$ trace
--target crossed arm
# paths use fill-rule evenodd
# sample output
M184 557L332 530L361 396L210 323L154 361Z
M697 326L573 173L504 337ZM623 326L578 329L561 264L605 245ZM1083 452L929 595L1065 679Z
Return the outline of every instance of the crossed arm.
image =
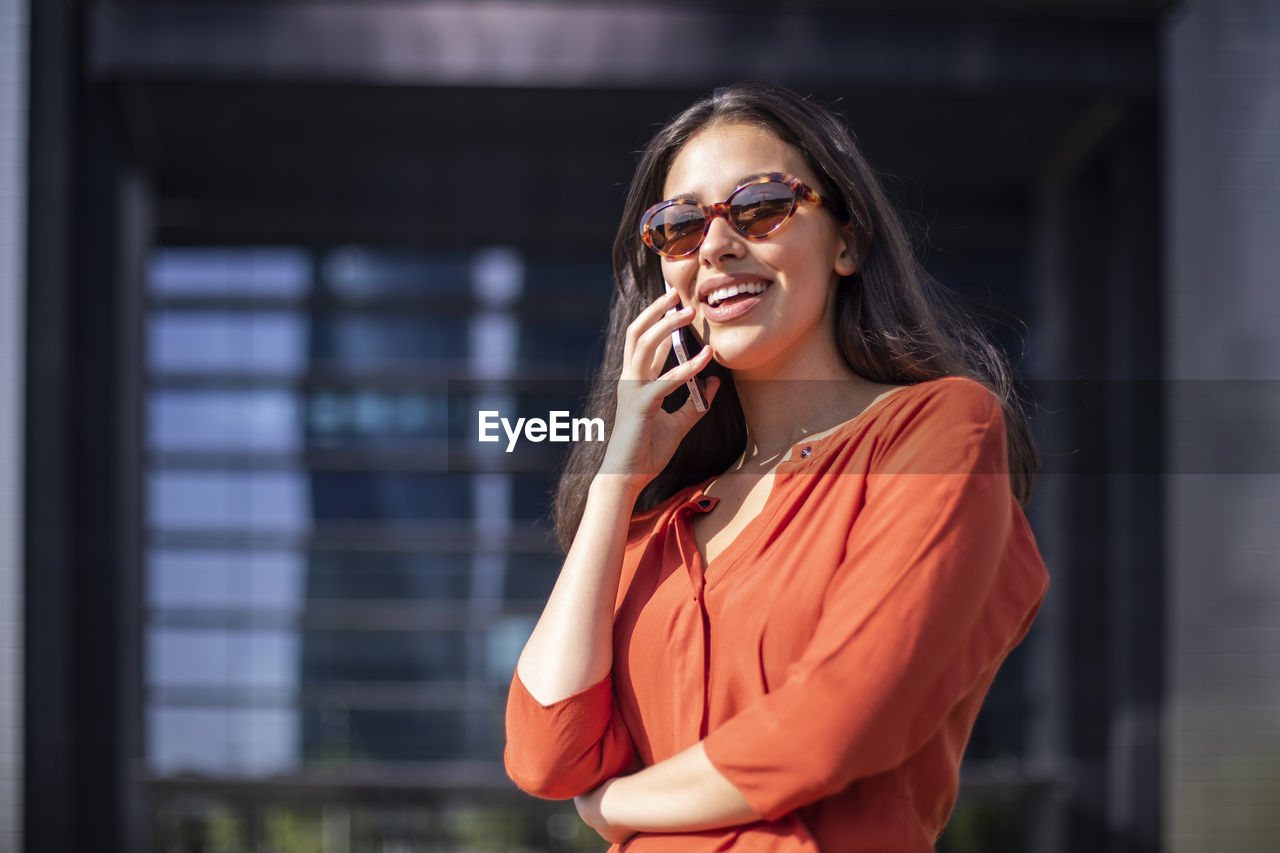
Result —
M517 664L518 678L532 698L547 707L602 681L612 666L612 622L619 570L600 572L599 565L620 566L625 542L619 531L625 531L635 496L619 479L601 476L593 483L580 529L548 603ZM675 756L631 774L614 777L575 800L583 819L609 841L621 841L638 831L666 832L703 830L748 823L759 819L740 792L714 767L700 743Z
M671 832L708 830L749 823L760 819L739 791L714 766L708 758L701 742L676 755L633 774L611 779L590 793L574 798L581 818L606 840L616 843L624 841L636 832Z

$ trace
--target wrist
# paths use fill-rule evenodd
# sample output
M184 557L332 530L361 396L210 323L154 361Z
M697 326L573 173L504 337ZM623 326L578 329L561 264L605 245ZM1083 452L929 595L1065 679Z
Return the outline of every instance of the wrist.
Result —
M637 481L635 477L623 474L597 473L588 487L588 498L597 497L607 499L616 503L630 515L638 498L646 483Z
M605 840L615 844L620 844L628 840L635 834L634 830L610 819L604 804L605 796L619 779L615 778L606 781L592 792L575 798L575 804L582 819Z
M612 778L600 786L596 805L601 821L612 830L619 831L632 831L630 827L626 826L623 816L618 812L626 812L618 807L626 794L625 776Z

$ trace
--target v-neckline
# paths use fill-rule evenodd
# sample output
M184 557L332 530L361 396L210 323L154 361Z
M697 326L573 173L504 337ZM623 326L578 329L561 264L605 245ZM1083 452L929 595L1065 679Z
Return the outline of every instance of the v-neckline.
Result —
M692 538L700 560L703 574L706 578L713 568L717 569L726 562L726 556L731 556L742 545L748 545L758 537L758 531L752 534L748 542L748 535L765 514L769 512L777 484L778 468L787 460L783 459L776 463L770 470L761 476L761 481L768 479L765 495L758 511L745 521L735 535L712 558L708 557L705 545L698 542L695 527L695 518L691 517L689 523L689 534ZM706 494L706 490L721 478L717 477L698 490L699 494L714 501L702 511L704 513L712 511L722 501L719 497ZM748 490L748 494L759 485L760 480Z
M778 485L778 474L785 465L794 468L809 468L823 456L826 448L817 448L818 443L830 446L831 440L864 421L900 392L916 386L906 385L895 387L873 400L861 412L821 433L806 437L790 446L782 458L763 476L771 479L764 501L759 511L746 521L738 532L713 559L708 559L704 547L698 543L692 515L688 517L688 532L699 561L699 569L705 585L709 585L722 576L741 554L758 540L767 523L777 511L774 495ZM721 499L705 492L726 474L721 473L698 486L688 501L700 513L713 511Z

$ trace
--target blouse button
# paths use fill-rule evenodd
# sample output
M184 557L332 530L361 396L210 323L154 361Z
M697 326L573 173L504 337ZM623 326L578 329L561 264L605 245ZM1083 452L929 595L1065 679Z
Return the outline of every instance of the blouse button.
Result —
M802 449L800 454L801 458L805 458L809 457L812 451L812 447L806 447Z

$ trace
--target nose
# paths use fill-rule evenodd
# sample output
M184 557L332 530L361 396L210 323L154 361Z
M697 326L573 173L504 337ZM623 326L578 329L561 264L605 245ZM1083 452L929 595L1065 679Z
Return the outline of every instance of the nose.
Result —
M725 214L713 217L699 250L700 257L704 263L715 264L727 258L741 257L744 250L744 238L734 228Z

